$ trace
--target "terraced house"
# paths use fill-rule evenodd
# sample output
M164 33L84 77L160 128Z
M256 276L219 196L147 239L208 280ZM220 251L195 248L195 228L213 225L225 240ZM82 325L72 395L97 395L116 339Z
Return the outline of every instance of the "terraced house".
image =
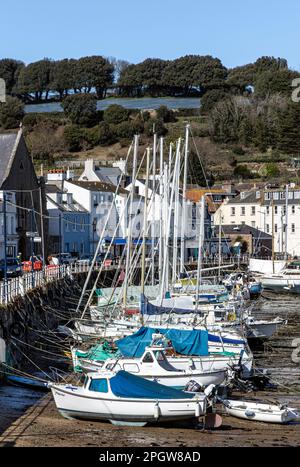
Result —
M300 256L300 188L292 184L282 188L254 190L242 192L235 198L225 200L216 213L214 217L214 224L218 226L227 225L246 225L259 230L274 237L274 251L277 253L287 253L292 256Z

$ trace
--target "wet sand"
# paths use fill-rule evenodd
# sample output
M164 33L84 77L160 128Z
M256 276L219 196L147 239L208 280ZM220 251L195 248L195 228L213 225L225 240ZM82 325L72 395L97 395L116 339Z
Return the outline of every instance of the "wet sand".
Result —
M50 394L46 395L19 417L26 404L30 405L32 401L27 393L28 400L23 398L24 407L9 407L9 398L6 397L6 407L4 419L0 417L0 446L45 446L49 447L60 446L73 447L77 446L106 447L191 447L266 446L300 446L300 422L284 425L268 424L234 418L223 414L223 423L221 427L215 430L203 430L191 423L140 427L126 427L114 426L109 423L105 423L85 421L67 420L60 416ZM292 362L291 357L292 350L291 343L293 339L300 336L300 298L274 296L271 300L265 299L255 304L253 314L260 317L269 318L278 316L285 317L289 320L288 325L280 329L279 333L259 349L254 350L256 366L269 369L272 373L272 377L279 385L277 391L246 394L248 398L272 399L287 402L300 410L300 365ZM3 398L0 390L0 405L3 406ZM22 388L17 390L21 392L17 397L22 397Z

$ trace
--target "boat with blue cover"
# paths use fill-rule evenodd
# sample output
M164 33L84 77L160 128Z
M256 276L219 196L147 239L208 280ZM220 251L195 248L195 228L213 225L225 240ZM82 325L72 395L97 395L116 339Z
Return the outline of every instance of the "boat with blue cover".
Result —
M129 373L125 371L108 371L101 374L93 373L87 374L83 385L79 386L67 384L49 384L57 409L64 418L75 419L107 420L114 424L143 426L150 422L155 423L159 422L191 419L205 415L208 403L208 396L212 391L214 386L207 388L206 393L190 393L171 388Z

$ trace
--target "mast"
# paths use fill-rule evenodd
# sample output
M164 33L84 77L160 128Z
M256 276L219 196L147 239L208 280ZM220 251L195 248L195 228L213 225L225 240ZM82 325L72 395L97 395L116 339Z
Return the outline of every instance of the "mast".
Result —
M218 254L218 280L219 284L221 280L221 255L222 251L221 244L222 219L222 215L221 208L219 208L219 238L218 247L219 245Z
M147 227L148 205L148 193L149 175L150 153L150 149L148 146L147 150L146 161L146 177L145 190L144 198L145 200L144 205L144 209L143 232L142 253L142 257L141 262L142 260L141 269L141 293L144 294L145 286L145 264L146 242Z
M183 183L182 202L182 211L181 226L181 230L180 263L180 273L182 274L184 271L185 249L185 241L186 219L186 197L187 175L188 155L189 135L189 131L190 125L188 124L186 125L185 142L184 165Z
M285 211L286 209L285 216L285 260L289 259L288 258L288 207L289 187L290 186L286 185L285 204Z
M275 228L274 223L274 203L273 192L272 194L272 199L271 203L272 209L272 265L273 275L275 272L275 262L274 264L275 256L275 243L274 232Z
M160 213L159 218L160 219L159 226L159 283L161 283L162 277L162 271L163 249L163 196L163 144L164 140L162 136L160 139L160 160L159 191L160 196L159 199L159 209Z
M199 235L198 252L197 273L197 277L196 298L196 307L195 311L199 310L198 309L198 307L200 288L200 284L202 281L202 272L203 254L204 232L204 195L202 195L200 205L200 222Z
M180 176L179 178L180 170L181 142L181 138L179 138L176 150L177 151L176 158L178 158L177 168L173 175L175 186L174 214L173 235L173 260L172 281L173 285L176 282L177 274L178 247L179 220L179 186Z
M127 294L129 274L131 255L131 251L132 233L133 201L135 188L137 167L137 156L138 152L139 136L135 134L134 141L133 166L132 173L132 184L130 196L129 217L128 229L126 247L126 263L124 284L123 299L123 306L126 307L127 298Z
M151 227L152 244L151 259L152 264L151 275L151 282L153 286L155 282L154 275L155 277L155 235L156 231L155 226L155 204L156 198L156 159L157 139L157 135L158 134L154 133L153 140L153 172L152 195L152 216L151 222L152 220Z

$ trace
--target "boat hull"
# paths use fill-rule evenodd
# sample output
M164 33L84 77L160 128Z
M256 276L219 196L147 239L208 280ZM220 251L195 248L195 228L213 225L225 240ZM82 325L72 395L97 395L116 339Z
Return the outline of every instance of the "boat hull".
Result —
M133 422L144 423L148 423L164 421L170 421L190 419L205 414L206 410L206 398L192 399L165 400L131 399L119 398L115 399L94 397L83 395L75 388L68 390L53 385L51 389L57 408L61 415L67 418L75 419L102 420L133 423Z

